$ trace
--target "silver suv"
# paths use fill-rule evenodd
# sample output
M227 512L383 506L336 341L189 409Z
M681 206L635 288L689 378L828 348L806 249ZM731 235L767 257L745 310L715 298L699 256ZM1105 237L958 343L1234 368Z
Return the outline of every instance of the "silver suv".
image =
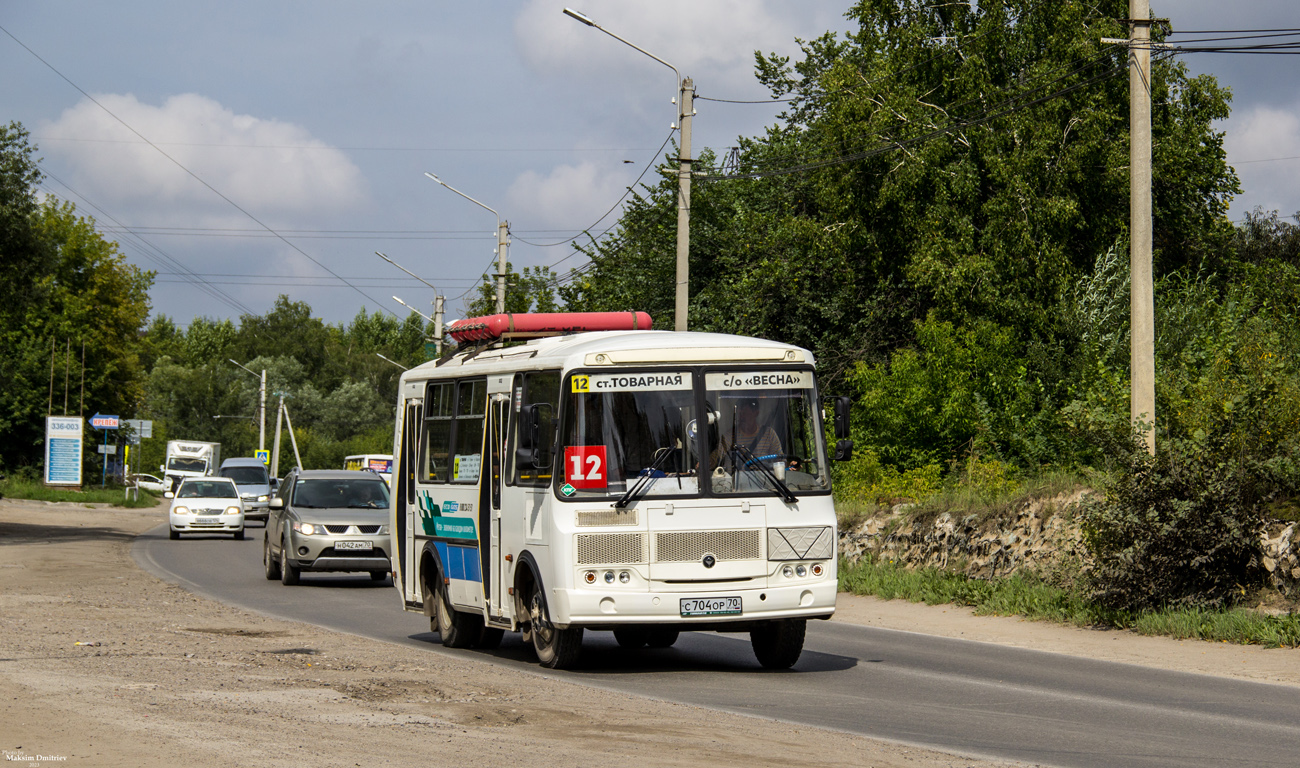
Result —
M294 469L280 484L270 503L269 517L264 531L263 556L266 579L279 578L284 585L297 584L301 571L367 571L375 581L383 581L391 571L389 555L389 489L382 479L370 472L338 470L306 470Z

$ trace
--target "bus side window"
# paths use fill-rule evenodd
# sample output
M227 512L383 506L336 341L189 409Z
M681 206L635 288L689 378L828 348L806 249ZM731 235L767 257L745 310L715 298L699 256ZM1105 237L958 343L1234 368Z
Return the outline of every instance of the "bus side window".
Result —
M430 384L426 393L423 446L421 450L419 478L421 482L435 482L444 483L448 481L448 459L451 447L451 439L453 392L454 382L439 382Z
M454 447L450 469L452 483L477 483L482 469L484 428L487 411L487 382L485 378L458 381L455 405L455 426L452 440Z
M516 465L516 454L518 447L518 431L520 414L525 406L541 403L550 404L549 412L553 419L559 404L560 371L535 371L515 375L512 389L510 429L506 454L507 467L506 474L510 485L532 487L548 487L552 478L551 469ZM554 424L549 429L543 424L542 434L554 434Z

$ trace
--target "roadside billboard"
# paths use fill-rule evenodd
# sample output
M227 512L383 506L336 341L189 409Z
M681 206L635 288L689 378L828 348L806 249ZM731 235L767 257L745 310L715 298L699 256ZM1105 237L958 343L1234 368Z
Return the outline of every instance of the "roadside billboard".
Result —
M82 481L83 419L79 417L60 417L48 416L46 426L44 471L44 481L46 485L61 485L80 486Z

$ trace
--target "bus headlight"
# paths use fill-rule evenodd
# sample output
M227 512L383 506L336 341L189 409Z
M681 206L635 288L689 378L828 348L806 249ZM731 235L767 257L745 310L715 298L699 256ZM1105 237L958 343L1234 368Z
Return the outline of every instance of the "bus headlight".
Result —
M819 563L812 565L811 570L813 576L818 577L822 576L824 572L824 568L822 564Z
M787 578L793 578L794 574L794 570L792 566L787 565L782 568L782 575Z
M609 584L614 583L615 579L615 575L613 571L607 571L604 575L604 581Z
M802 564L796 565L795 571L798 577L802 578L806 576L808 571L806 566Z
M585 582L588 584L594 584L596 580L596 575L594 571L586 571L583 577Z
M626 584L630 582L631 578L630 573L626 571L621 571L618 576L620 583Z

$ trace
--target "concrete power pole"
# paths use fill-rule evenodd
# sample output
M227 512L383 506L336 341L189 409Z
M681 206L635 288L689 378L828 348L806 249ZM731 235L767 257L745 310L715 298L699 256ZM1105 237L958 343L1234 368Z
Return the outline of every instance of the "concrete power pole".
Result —
M441 295L436 295L434 305L434 327L433 331L434 335L435 352L438 357L442 357L443 345L443 325L445 297Z
M259 450L265 450L266 416L266 369L262 369L260 378L259 397Z
M691 146L691 123L694 112L693 103L693 80L688 77L681 81L679 100L680 151L679 156L679 185L675 306L675 331L682 332L688 330L690 226L690 190L692 169Z
M1131 421L1136 426L1141 422L1148 453L1155 454L1154 327L1152 251L1151 88L1150 10L1148 0L1130 0L1129 81L1131 120L1130 130L1131 300Z
M508 227L508 222L499 221L498 228L498 272L496 282L496 314L505 313L505 300L507 271Z

